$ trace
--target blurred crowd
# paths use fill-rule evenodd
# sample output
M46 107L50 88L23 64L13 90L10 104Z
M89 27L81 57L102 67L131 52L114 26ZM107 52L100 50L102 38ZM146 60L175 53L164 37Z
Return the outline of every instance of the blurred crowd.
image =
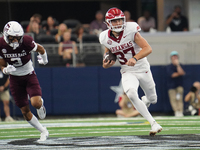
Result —
M75 42L81 42L83 36L87 34L97 35L98 36L100 32L107 29L107 27L105 23L104 22L104 18L105 14L100 10L98 10L94 16L94 20L87 24L81 24L80 20L72 19L67 19L60 22L53 16L48 16L47 18L43 18L42 15L36 13L31 16L29 21L22 21L21 24L23 27L25 32L28 33L33 33L35 37L36 41L39 40L41 35L45 35L54 36L56 44L63 41L63 33L66 31L70 31ZM188 31L188 21L186 17L182 15L182 10L181 6L177 5L176 5L173 12L167 16L165 24L166 28L169 27L171 31ZM140 26L142 30L142 32L150 32L157 29L156 23L156 19L152 16L152 12L149 10L145 10L143 11L143 15L139 17L136 21L131 18L131 13L127 10L125 10L124 13L127 22L133 21L137 22Z
M43 18L41 14L33 14L30 18L30 20L24 21L20 21L25 33L31 33L34 37L35 41L42 44L58 44L59 46L57 54L63 59L64 63L68 66L73 63L72 58L73 53L72 49L75 49L75 55L79 56L80 50L80 44L85 42L92 43L98 43L98 35L103 31L108 28L104 22L104 18L105 14L99 9L94 16L94 20L87 24L82 24L79 20L73 19L67 19L60 22L53 16L48 16L47 18ZM166 25L167 32L180 31L188 31L188 22L186 17L181 14L181 7L177 5L174 8L174 12L173 12L167 16L165 25ZM157 30L156 19L152 16L152 12L148 10L144 10L142 15L136 20L131 19L131 14L128 10L124 10L124 14L126 18L126 22L137 22L141 28L141 32L156 32ZM81 60L78 64L82 64L79 66L84 66ZM71 46L66 46L66 44L71 44ZM77 47L74 45L78 45ZM68 38L65 37L68 36ZM67 53L67 58L66 56Z

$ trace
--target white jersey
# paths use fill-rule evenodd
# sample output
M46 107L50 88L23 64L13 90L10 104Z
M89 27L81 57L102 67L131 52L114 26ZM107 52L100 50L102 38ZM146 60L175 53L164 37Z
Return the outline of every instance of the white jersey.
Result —
M99 38L100 43L106 47L113 53L117 56L117 59L121 65L121 73L129 71L134 72L141 72L148 71L150 68L150 66L148 62L146 57L142 58L143 59L138 60L135 66L130 66L126 65L126 62L135 55L141 51L141 48L134 42L135 34L142 29L140 27L136 22L127 22L126 25L125 29L121 32L118 38L114 38L110 33L112 31L108 29L100 33Z

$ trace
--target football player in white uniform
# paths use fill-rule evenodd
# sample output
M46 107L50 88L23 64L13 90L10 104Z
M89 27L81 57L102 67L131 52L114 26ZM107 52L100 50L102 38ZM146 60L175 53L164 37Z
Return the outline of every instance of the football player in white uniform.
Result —
M117 59L121 65L122 84L125 92L135 107L144 118L148 120L151 125L150 135L153 136L162 130L162 128L154 119L147 109L152 102L153 104L157 103L157 97L154 80L153 79L149 64L146 57L152 52L152 48L145 39L141 36L139 32L141 29L137 23L133 22L126 22L125 17L123 13L120 9L116 8L112 8L107 11L105 18L106 23L108 27L108 29L100 33L99 38L100 43L105 46L105 53L109 51L116 55ZM115 61L106 61L104 58L103 63L103 67L108 68L114 65ZM142 102L137 94L139 84L143 90L145 94L142 98Z

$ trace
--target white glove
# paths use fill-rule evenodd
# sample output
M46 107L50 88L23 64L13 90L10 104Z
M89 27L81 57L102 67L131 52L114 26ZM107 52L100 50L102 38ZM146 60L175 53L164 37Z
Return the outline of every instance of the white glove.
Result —
M13 65L9 65L3 69L3 73L5 74L9 74L14 71L16 71L16 69Z
M46 65L48 62L47 54L45 50L45 52L42 56L39 52L39 55L37 56L39 64L41 64Z

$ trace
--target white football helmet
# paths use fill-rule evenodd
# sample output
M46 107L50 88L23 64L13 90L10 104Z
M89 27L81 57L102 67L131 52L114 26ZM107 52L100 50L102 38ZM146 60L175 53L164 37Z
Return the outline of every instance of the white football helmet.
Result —
M117 32L121 32L122 31L125 29L126 22L124 13L119 9L117 8L112 8L108 10L105 16L105 20L108 28L113 31ZM116 19L121 19L123 20L123 24L122 25L114 26L112 25L111 21Z
M12 47L14 48L12 49L15 49L20 46L19 45L21 42L22 44L24 32L22 27L18 22L14 21L11 21L9 22L4 26L3 35L5 42ZM12 42L12 41L15 38L19 41L17 42ZM13 37L13 39L12 40L10 39L9 38L9 37Z

